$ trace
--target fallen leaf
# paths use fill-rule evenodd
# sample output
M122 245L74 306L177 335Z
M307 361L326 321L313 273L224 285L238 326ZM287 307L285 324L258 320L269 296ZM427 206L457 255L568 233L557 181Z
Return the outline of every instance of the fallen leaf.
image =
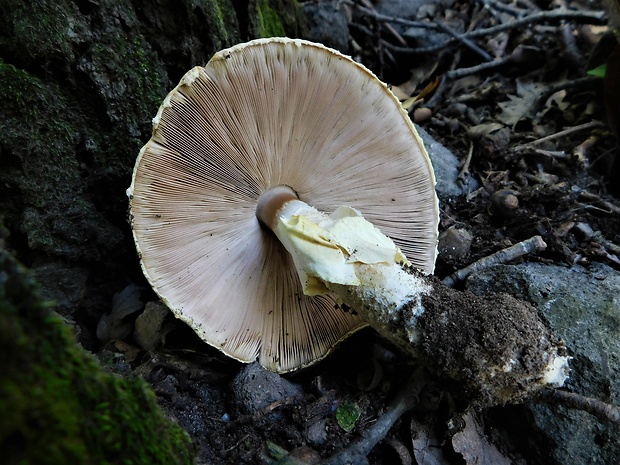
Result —
M501 129L505 126L499 123L484 123L474 126L470 127L467 131L468 135L474 140L480 140Z
M142 289L134 284L130 284L121 291L116 293L113 297L112 304L112 311L108 314L104 314L99 321L96 333L98 339L103 342L114 340L124 339L130 334L134 324L127 317L139 311L144 305L140 299Z
M602 64L595 68L587 71L587 75L595 76L597 77L604 78L606 74L606 64Z
M467 465L511 465L512 462L499 451L496 446L490 443L484 433L481 427L474 416L470 412L461 417L466 426L452 437L452 444L455 452L461 454Z
M423 423L413 418L411 419L411 428L413 452L417 465L448 465L450 462L445 458L442 446L442 441L433 430L433 423Z
M348 401L344 401L338 408L335 415L337 423L343 430L347 432L351 432L355 426L355 424L359 418L361 414L361 410L358 405L352 402Z
M498 105L502 111L497 117L501 121L507 125L513 126L518 122L528 117L533 114L539 99L549 89L546 85L539 83L517 81L517 95L508 95L509 101L499 102Z

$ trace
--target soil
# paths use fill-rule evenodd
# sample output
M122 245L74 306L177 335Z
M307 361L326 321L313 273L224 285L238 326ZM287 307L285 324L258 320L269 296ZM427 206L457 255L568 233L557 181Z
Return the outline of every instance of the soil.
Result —
M618 170L618 143L606 107L620 104L604 91L603 79L585 74L604 62L612 47L604 45L605 21L583 16L566 23L556 20L534 22L489 35L472 36L475 46L434 30L429 36L445 45L430 53L420 49L432 47L398 22L381 19L366 1L346 4L353 54L405 98L419 97L410 109L413 118L461 159L461 184L475 186L465 196L441 199L441 239L456 241L455 252L440 254L435 273L440 279L479 259L537 234L547 243L547 250L528 256L527 260L570 265L601 261L619 269L620 209L614 177ZM201 342L186 326L169 320L163 345L148 353L137 351L130 338L109 348L124 353L123 362L145 377L154 387L165 410L188 430L199 446L199 463L316 463L352 445L386 410L414 364L369 329L355 334L320 364L284 377L302 388L302 395L281 398L253 412L245 414L229 387L242 367ZM430 375L417 408L403 416L367 457L371 464L411 463L421 431L430 431L426 448L434 441L441 452L434 463L450 464L468 462L465 454L457 452L456 434L474 421L464 414L471 405L452 383ZM491 428L498 463L551 463L549 439L531 428L526 411L518 406L501 406L476 412L478 429ZM458 2L433 3L434 20L459 33L495 26L517 14L528 15L551 9L557 4L519 2L514 6ZM353 405L359 416L347 432L337 414ZM569 2L575 12L602 11L601 4ZM431 358L458 354L459 348L449 347ZM485 69L479 65L499 59L503 64ZM445 234L450 228L468 233L452 237Z

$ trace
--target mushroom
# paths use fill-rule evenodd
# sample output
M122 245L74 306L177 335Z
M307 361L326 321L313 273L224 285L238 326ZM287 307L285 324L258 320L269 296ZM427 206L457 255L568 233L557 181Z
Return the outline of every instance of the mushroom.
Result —
M433 172L428 156L408 116L390 90L365 67L334 50L302 40L275 38L251 41L217 53L205 67L196 67L187 73L165 99L153 121L153 136L139 153L129 190L131 223L144 274L155 291L176 316L189 324L203 340L239 361L255 361L276 372L288 372L321 360L340 341L367 323L332 293L338 286L358 285L360 269L372 270L368 263L390 261L388 268L410 281L397 262L407 263L428 275L433 271L436 252L438 211ZM313 245L308 252L326 260L308 261L303 249L289 255L278 239L290 242L301 237L299 228L312 226L311 217L330 224L329 232L317 230L296 245ZM275 221L284 204L288 204L289 219L297 224L288 235L281 233L284 223ZM394 280L393 291L401 285ZM333 212L329 217L318 212Z
M530 305L503 294L487 300L448 288L428 276L433 270L437 241L438 207L431 164L415 129L396 98L369 70L337 52L306 41L277 38L252 41L217 53L206 66L192 69L166 98L154 120L153 136L140 152L128 192L134 237L145 275L162 300L207 342L244 363L257 359L268 369L286 373L324 358L335 344L367 323L406 352L461 385L461 392L487 406L519 401L549 386L561 386L568 375L568 358L563 342L557 339Z

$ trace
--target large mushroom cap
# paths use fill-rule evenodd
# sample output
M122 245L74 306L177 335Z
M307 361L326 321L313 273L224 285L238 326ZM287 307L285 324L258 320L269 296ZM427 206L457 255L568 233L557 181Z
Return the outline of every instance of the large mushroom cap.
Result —
M414 127L393 94L366 68L334 50L305 41L277 38L256 40L217 53L205 67L192 68L166 98L153 122L153 135L138 156L129 193L133 233L145 275L156 292L177 316L190 324L203 340L242 362L258 359L263 366L283 373L322 359L336 343L365 324L357 315L343 310L332 296L304 297L292 260L273 234L258 222L255 213L258 197L270 187L290 185L304 202L329 213L341 205L351 205L395 241L413 264L428 274L433 271L436 249L438 210L431 164Z

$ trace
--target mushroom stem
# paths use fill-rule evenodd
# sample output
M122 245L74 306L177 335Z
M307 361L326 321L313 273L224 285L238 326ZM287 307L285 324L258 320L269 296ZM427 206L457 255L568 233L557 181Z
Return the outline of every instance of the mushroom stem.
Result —
M477 398L481 404L492 405L521 401L548 386L562 386L568 374L568 359L563 342L556 339L532 306L505 295L485 299L445 287L436 279L424 276L413 268L397 246L352 207L340 207L330 215L318 211L280 188L272 193L263 194L259 203L261 221L270 227L292 257L306 295L335 292L341 301L363 317L374 329L402 349L460 383L469 397Z
M409 261L392 240L384 235L373 225L362 217L360 212L350 207L340 207L330 215L321 212L298 199L293 190L286 186L277 186L263 193L259 199L256 214L260 221L271 229L292 256L306 296L334 292L330 287L338 285L354 286L359 294L359 299L371 300L375 306L380 302L387 313L411 300L413 291L417 295L427 290L420 277L414 276L404 271L401 265L409 265Z
M259 221L271 229L275 227L277 219L276 214L287 201L298 199L298 197L294 190L288 186L284 185L278 185L267 190L260 195L256 209L256 215Z

